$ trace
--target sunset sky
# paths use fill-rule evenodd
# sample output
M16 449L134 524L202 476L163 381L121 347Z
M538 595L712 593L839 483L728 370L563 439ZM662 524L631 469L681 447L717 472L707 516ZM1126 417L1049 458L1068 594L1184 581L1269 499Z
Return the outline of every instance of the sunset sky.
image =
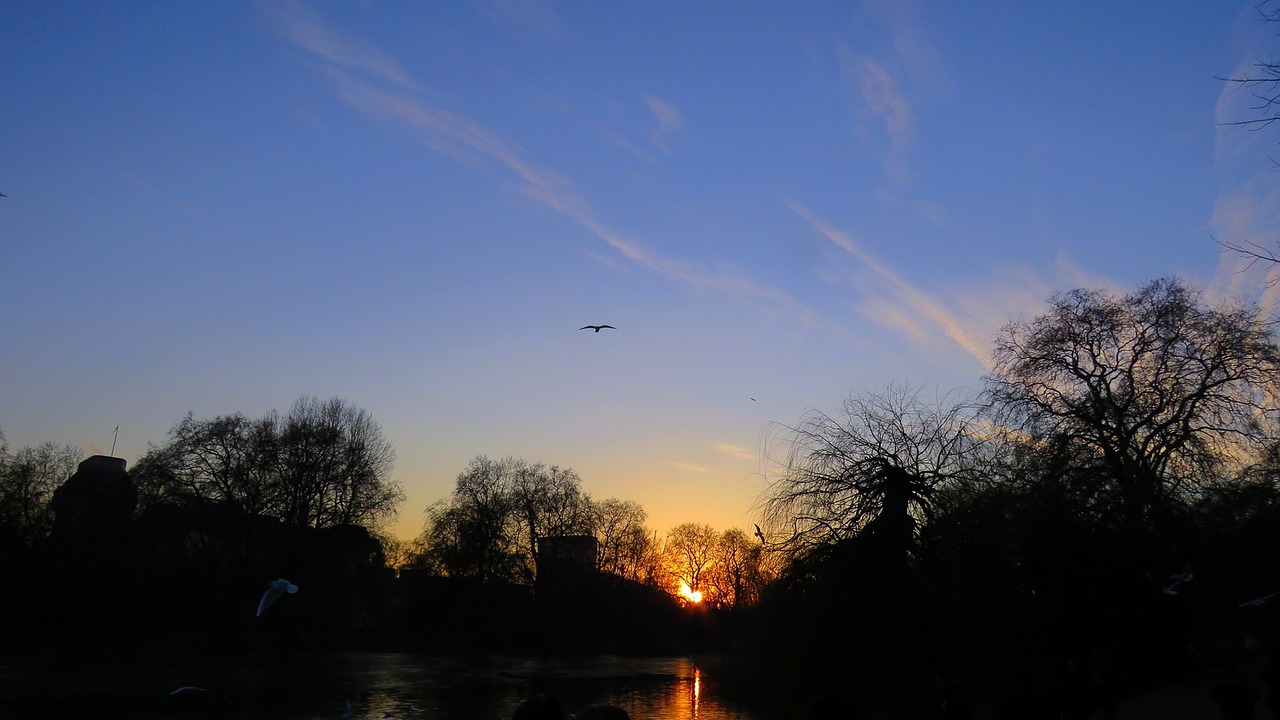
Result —
M779 2L378 2L52 3L21 0L0 4L0 354L0 424L11 448L53 440L107 453L119 425L115 454L133 462L183 416L284 411L300 396L341 397L374 415L399 453L394 475L408 491L396 531L415 536L427 505L446 496L472 456L511 456L576 468L591 496L638 500L660 533L685 520L749 529L776 423L795 424L810 407L837 413L844 395L893 382L979 390L995 330L1011 318L1034 316L1049 293L1087 285L1125 292L1154 277L1177 273L1215 300L1236 296L1271 307L1265 266L1245 271L1213 241L1273 243L1280 235L1280 127L1251 132L1224 123L1250 116L1251 95L1220 80L1280 54L1280 26L1262 24L1253 2Z

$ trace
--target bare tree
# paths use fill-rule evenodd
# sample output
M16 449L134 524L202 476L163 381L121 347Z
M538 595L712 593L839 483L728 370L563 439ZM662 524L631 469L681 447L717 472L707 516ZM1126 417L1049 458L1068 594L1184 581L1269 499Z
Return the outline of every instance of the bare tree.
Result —
M511 521L518 527L513 535L520 540L521 555L528 560L523 564L526 581L531 584L536 576L539 557L539 540L548 537L589 534L591 530L590 498L581 491L581 478L572 469L528 463L522 460L507 459L511 480L509 492L512 509Z
M1280 386L1280 359L1271 324L1259 318L1257 309L1240 303L1207 308L1199 293L1175 278L1152 281L1122 298L1102 291L1081 289L1051 297L1047 313L1029 322L1015 321L1003 327L996 341L994 373L986 379L997 420L1030 438L1073 445L1073 456L1092 456L1091 471L1111 485L1120 497L1128 523L1140 525L1151 520L1151 512L1166 507L1178 492L1215 476L1244 452L1263 449L1273 440Z
M710 525L694 523L683 523L672 528L667 534L664 549L664 561L673 581L673 585L686 584L691 590L701 591L704 586L703 575L715 561L715 553L719 536Z
M646 525L647 515L642 506L635 502L609 498L603 501L592 503L593 525L598 545L597 567L600 571L643 582L642 573L649 547L652 543L652 536Z
M383 435L380 427L367 412L336 398L324 401L308 396L298 400L283 419L275 419L277 444L274 460L277 485L274 497L280 516L290 523L320 528L355 523L377 528L392 517L404 496L400 486L389 477L396 458L394 450Z
M521 558L506 530L506 510L495 504L459 504L455 495L454 502L438 502L427 508L424 529L416 541L419 551L416 565L436 575L473 580L485 583L505 583L523 580Z
M940 484L964 479L973 472L981 441L973 423L977 405L952 393L927 403L921 389L893 383L880 392L852 395L845 400L843 417L835 418L814 410L795 428L780 425L788 446L781 474L770 478L759 502L771 537L782 538L773 545L793 557L819 548L830 547L871 530L903 554L911 549L919 523L930 515L934 491Z
M210 500L227 504L239 511L252 515L266 512L270 503L274 476L268 449L272 443L272 429L261 422L255 422L240 414L197 420L189 413L169 432L169 442L160 446L152 446L136 464L133 475L141 487L145 505L169 500L180 503L195 500Z
M487 582L513 582L523 579L519 569L522 565L519 550L519 538L515 536L517 527L511 520L513 509L511 498L516 460L510 457L496 462L482 455L473 459L457 478L451 498L448 502L441 501L427 508L425 528L418 540L424 549L423 558L428 567L443 575Z
M763 562L764 548L760 543L752 541L742 529L733 528L725 531L719 536L715 551L714 564L706 575L713 590L711 594L713 602L718 607L737 608L755 603L759 597L766 575Z
M0 432L0 527L7 527L26 545L34 545L47 537L52 529L53 515L50 505L55 490L73 474L85 454L78 447L47 442L37 446L23 446L11 455Z
M371 415L337 398L325 401L304 397L283 417L274 412L256 421L239 414L198 420L190 413L170 431L168 443L151 447L135 466L134 474L146 506L164 502L188 503L210 501L230 506L240 513L278 517L290 524L320 528L353 524L376 530L394 515L404 496L400 485L389 476L395 460L394 450Z

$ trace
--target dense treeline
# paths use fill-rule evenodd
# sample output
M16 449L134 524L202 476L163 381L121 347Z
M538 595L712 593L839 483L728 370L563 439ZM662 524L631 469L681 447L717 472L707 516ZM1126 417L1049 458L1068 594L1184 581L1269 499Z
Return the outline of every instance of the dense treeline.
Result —
M67 637L145 636L186 631L224 642L250 638L278 622L254 623L252 609L266 582L284 574L306 583L312 591L283 622L292 629L323 627L333 637L388 625L397 611L379 532L404 497L390 473L395 454L371 415L337 398L325 401L304 396L284 416L274 412L256 421L237 415L198 420L189 415L173 427L166 442L152 446L129 473L124 459L85 455L76 448L45 444L12 452L0 442L0 568L9 591L0 595L0 609L10 621L10 636L38 639L51 632Z
M256 420L237 414L198 421L190 414L171 429L168 442L150 448L131 472L139 488L143 509L160 504L217 503L247 515L275 518L289 525L317 528L357 525L376 531L394 516L404 496L400 485L390 477L396 453L370 414L337 398L324 401L304 396L283 416L274 412Z
M408 567L436 577L535 587L539 572L543 541L566 537L590 538L593 555L588 562L600 573L675 595L684 587L686 600L694 592L701 593L698 602L714 608L732 608L753 602L770 576L769 561L761 544L750 541L741 529L718 531L707 525L685 523L670 529L663 540L646 525L647 514L637 502L612 498L596 501L583 490L580 476L571 469L508 457L497 461L479 455L458 475L452 497L429 506L423 532L417 539Z
M746 542L744 533L688 524L673 529L664 543L646 524L646 511L635 501L590 498L575 470L514 459L475 458L459 475L452 498L429 507L423 534L408 544L382 531L404 497L390 473L395 453L371 415L340 400L303 397L287 412L254 419L238 414L200 419L188 414L127 472L125 461L48 443L11 452L0 441L0 569L18 590L0 598L0 613L30 620L17 634L34 639L42 633L147 636L185 631L218 643L258 642L279 633L315 641L458 650L681 652L691 649L688 614L680 609L697 592L706 607L731 608L757 598L764 581L761 549ZM264 620L249 614L264 583L283 575L307 590ZM674 597L683 580L687 598Z
M1108 692L1275 644L1277 603L1250 601L1280 591L1279 463L1280 359L1271 321L1250 305L1208 306L1197 292L1176 279L1160 279L1124 296L1083 289L1054 296L1041 317L1007 324L996 338L993 366L981 396L935 395L900 385L849 397L842 416L810 415L795 427L780 428L782 471L772 478L760 504L774 548L785 556L785 570L764 601L755 664L784 688L815 679L837 683L869 704L892 708L898 717L931 717L957 688L995 685L1015 702L1103 704Z

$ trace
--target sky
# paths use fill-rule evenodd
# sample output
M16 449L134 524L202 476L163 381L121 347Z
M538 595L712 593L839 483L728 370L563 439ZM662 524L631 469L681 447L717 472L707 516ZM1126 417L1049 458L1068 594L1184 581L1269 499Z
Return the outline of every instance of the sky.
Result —
M812 410L838 415L844 397L901 382L936 392L980 390L995 332L1008 321L1036 316L1049 294L1085 286L1125 293L1158 276L1179 275L1215 302L1235 298L1274 307L1273 267L1248 267L1214 241L1273 243L1280 228L1280 127L1251 132L1227 123L1250 116L1251 94L1222 81L1280 53L1280 27L1263 25L1253 2L1015 3L988 1L602 3L568 1L51 3L22 0L0 4L0 242L0 423L11 449L53 440L135 461L189 411L199 418L285 411L301 396L340 397L372 414L398 452L393 475L408 495L392 531L410 538L474 456L511 457L575 468L590 495L639 501L660 534L682 521L748 529L773 460L785 452L785 431Z

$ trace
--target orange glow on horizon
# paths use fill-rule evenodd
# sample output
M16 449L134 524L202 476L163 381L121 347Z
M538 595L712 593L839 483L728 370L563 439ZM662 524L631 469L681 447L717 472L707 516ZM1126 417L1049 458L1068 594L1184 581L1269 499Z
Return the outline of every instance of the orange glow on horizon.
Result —
M678 594L690 602L697 604L702 602L703 596L701 592L693 589L685 582L681 581Z

